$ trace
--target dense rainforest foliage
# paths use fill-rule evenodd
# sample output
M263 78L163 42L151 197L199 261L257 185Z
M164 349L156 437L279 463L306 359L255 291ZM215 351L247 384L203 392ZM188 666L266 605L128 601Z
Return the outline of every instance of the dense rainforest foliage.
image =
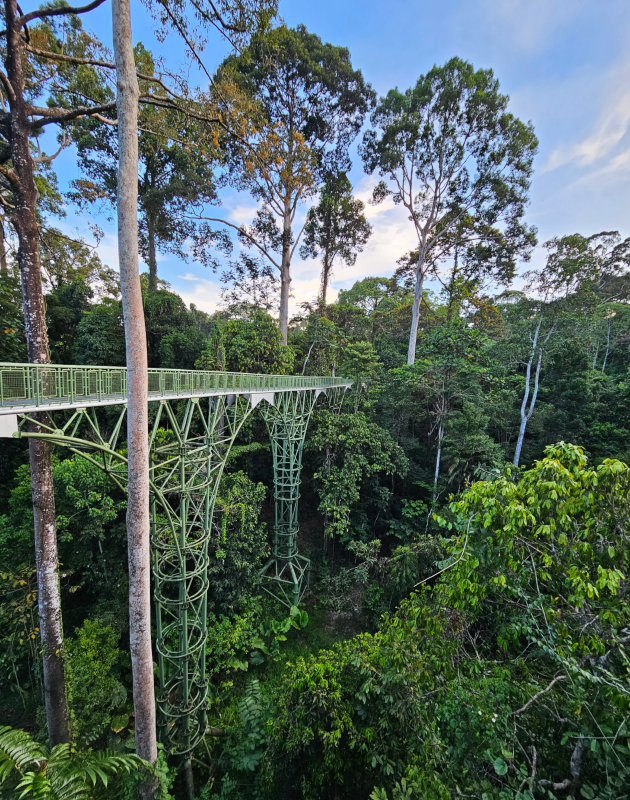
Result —
M304 28L270 27L266 18L216 72L221 102L232 104L233 134L208 134L201 122L216 98L196 97L195 115L184 121L161 103L141 109L139 195L142 300L149 367L345 377L353 382L339 411L318 403L311 419L304 448L298 549L310 559L309 588L300 607L285 608L264 591L258 572L268 559L274 518L272 456L261 415L247 418L218 487L209 558L208 733L192 755L197 800L408 800L573 798L623 800L630 785L630 538L630 242L615 232L564 232L546 243L538 269L527 268L537 235L524 218L537 142L532 126L514 118L492 72L455 59L426 73L412 89L377 99L345 49L326 44ZM125 493L96 464L56 446L52 458L66 685L72 741L49 747L46 721L28 445L5 438L0 449L0 797L136 798L147 766L135 755ZM71 130L83 175L64 196L48 162L37 163L39 244L50 360L57 364L125 366L125 330L118 272L104 265L95 248L55 228L66 204L116 204L117 144L110 118L82 116ZM391 198L406 207L419 247L330 299L332 272L353 264L373 233L364 204L352 195L349 147L368 124L359 151L367 172L377 176L372 203ZM0 362L27 361L17 244L3 216L0 255ZM96 70L99 46L74 17L63 31L48 20L31 27L33 39L59 54L64 33L83 70L60 72L69 85L106 105L114 91ZM186 303L157 272L160 250L222 270L222 304L212 315ZM289 318L290 269L295 255L322 260L321 294ZM225 233L212 206L227 183L260 201L254 221ZM153 771L157 798L187 796L181 761L161 749ZM159 91L153 56L139 44L134 52L147 95ZM115 411L106 407L95 411L103 428L112 427ZM63 106L65 89L56 83L49 96ZM438 161L445 172L445 187L432 181Z
M339 374L355 381L339 414L318 406L308 431L302 484L300 550L312 559L311 586L302 615L291 617L262 592L256 572L267 559L272 518L272 463L262 421L253 416L241 436L219 490L211 556L211 633L206 655L212 682L211 723L225 734L210 739L198 757L202 797L375 797L513 796L517 792L562 797L579 785L582 797L622 797L630 774L626 593L628 501L628 341L630 322L626 304L599 297L597 287L583 287L547 311L556 327L543 354L538 395L523 441L521 468L512 464L520 426L525 374L539 307L526 293L425 295L416 364L404 364L412 293L397 277L362 279L332 304L307 310L293 321L287 347L273 318L255 307L233 305L210 316L187 306L164 284L144 296L151 365L278 373ZM125 749L133 745L126 594L124 496L94 465L57 449L54 458L69 696L76 746ZM20 442L6 442L2 454L2 720L46 738L42 724L28 452ZM123 364L120 304L115 295L98 296L94 255L61 275L46 295L52 351L61 362ZM4 283L7 310L19 306L11 273Z

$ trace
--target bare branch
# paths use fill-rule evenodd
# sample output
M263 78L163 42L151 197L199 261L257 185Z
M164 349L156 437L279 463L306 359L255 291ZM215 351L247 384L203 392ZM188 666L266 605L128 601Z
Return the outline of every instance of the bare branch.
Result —
M189 39L179 22L169 9L168 4L165 0L159 0L160 5L163 7L167 15L190 50L193 56L210 82L211 85L214 85L214 80L196 51L194 46Z
M440 570L434 574L414 585L414 589L438 576L453 567L461 561L466 551L467 544L470 526L471 523L476 514L474 514L469 518L468 522L464 544L461 552L456 561Z
M4 72L0 69L0 80L7 94L9 101L15 100L15 94L12 86L8 78Z
M555 684L561 681L566 679L566 675L562 675L556 676L545 689L542 690L537 693L520 709L514 712L515 716L525 712L538 698L547 693L552 689Z
M94 0L90 3L81 7L51 7L29 12L16 20L20 27L34 19L40 19L55 16L76 15L88 12L95 9L104 3L106 0ZM7 32L2 31L0 35Z
M572 780L568 778L563 781L556 783L555 782L543 779L537 781L537 786L543 787L547 786L552 787L554 791L561 791L565 790L569 788L571 784Z
M216 24L216 21L201 8L196 0L191 0L192 4L203 18L210 23L221 32L228 31L236 33L244 33L246 29L242 26L231 25L224 21L212 0L207 0L213 12L221 27Z
M83 106L73 109L68 110L60 108L47 108L30 106L28 110L29 115L37 115L44 118L31 122L31 129L36 130L42 128L46 125L53 123L60 123L70 121L85 116L93 116L102 112L113 110L116 106L116 102L113 101L109 103L91 107Z
M13 169L0 164L0 175L4 176L10 184L17 184L18 180L16 175Z
M29 52L42 58L46 58L53 60L71 63L79 65L95 66L115 70L115 64L108 62L95 59L80 58L50 51L40 49L29 44L24 48Z
M93 113L95 114L90 114L91 118L95 119L103 123L113 126L118 126L118 119L112 120L101 115L97 113Z
M191 219L216 222L228 226L235 230L244 237L254 246L279 270L280 266L274 259L265 247L262 246L243 226L239 226L220 218L213 218L199 215L194 217L188 217Z
M51 156L42 155L39 145L39 141L37 144L38 148L38 156L32 160L36 163L50 163L56 159L63 150L71 144L71 138L66 135L66 132L64 128L61 142L58 151Z
M71 63L81 65L94 66L112 70L116 68L114 63L103 61L96 59L85 59L44 50L27 45L25 49L35 55L53 60ZM159 77L146 75L141 73L136 73L138 79L158 84L169 95L182 102L183 98L172 91Z

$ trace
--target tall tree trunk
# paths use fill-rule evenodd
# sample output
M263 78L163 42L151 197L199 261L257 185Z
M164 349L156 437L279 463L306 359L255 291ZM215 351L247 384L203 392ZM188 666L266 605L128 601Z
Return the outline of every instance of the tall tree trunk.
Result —
M450 323L453 317L453 310L455 291L456 282L458 271L458 249L455 245L453 270L448 288L447 317L447 321Z
M148 266L149 270L148 285L148 291L156 291L157 287L157 266L155 242L155 221L152 214L147 214L147 229L148 251Z
M412 308L412 317L407 360L407 365L413 365L415 362L416 353L417 335L418 331L424 279L425 247L421 244L419 250L419 258L416 273L416 280L414 292L414 300Z
M327 304L327 291L332 264L330 262L330 258L327 252L323 260L322 277L322 286L319 306L322 313L325 313L325 309Z
M535 383L531 403L528 410L527 405L529 396L531 379L531 369L537 348L540 329L542 322L542 318L538 323L533 341L531 353L526 368L526 381L524 394L521 407L521 421L519 431L513 462L515 466L519 466L521 452L525 434L527 423L531 417L534 410L538 392L539 384L539 378L542 360L542 348L538 352L538 359L535 376Z
M438 427L438 445L437 449L435 470L434 477L433 499L432 501L434 506L437 499L437 492L440 468L441 455L443 436L444 438L444 428L441 420Z
M291 223L290 208L291 206L290 199L285 201L285 211L283 221L282 256L280 273L281 283L279 318L282 341L285 346L288 342L288 329L289 309L288 311L291 278L290 277L291 245Z
M11 214L11 222L18 236L18 262L20 270L23 308L28 356L30 363L45 364L50 362L38 243L38 227L36 209L38 194L34 178L34 166L29 145L30 125L23 93L23 41L16 20L18 16L16 0L4 0L7 34L5 65L13 96L8 98L10 110L9 135L12 165L11 178L15 207ZM65 690L61 609L59 585L55 506L50 447L47 443L30 439L29 449L34 519L34 530L38 591L39 624L42 646L43 672L47 725L51 745L70 742L69 718ZM31 423L29 428L33 433L39 430L37 423Z
M611 321L609 318L607 329L607 339L605 355L604 360L602 366L601 372L604 373L606 366L609 353L610 345Z
M5 215L0 213L0 277L5 278L8 276L8 269L6 249L6 240L4 223L5 221Z
M139 90L136 76L131 33L130 0L112 0L113 43L116 67L119 159L118 172L118 244L127 364L128 499L126 516L128 547L130 645L132 665L136 752L140 757L151 763L157 760L156 717L151 639L150 592L151 584L150 543L148 428L148 375L146 335L138 263L138 235L137 212L138 184L138 110ZM152 797L154 787L148 779L143 785L143 797Z

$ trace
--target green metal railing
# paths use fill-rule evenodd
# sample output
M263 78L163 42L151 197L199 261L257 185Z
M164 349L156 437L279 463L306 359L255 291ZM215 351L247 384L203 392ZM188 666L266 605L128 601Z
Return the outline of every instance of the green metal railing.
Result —
M263 375L237 373L150 369L149 374L149 400L159 402L149 430L151 544L159 689L157 696L159 736L170 752L188 756L207 732L208 678L206 671L206 643L208 636L209 542L219 530L212 517L221 478L232 447L246 419L259 408L267 424L273 456L275 519L272 556L261 571L264 588L287 606L298 605L308 582L309 560L298 553L298 506L302 454L309 418L322 391L330 408L339 411L349 380L343 378ZM15 436L40 439L67 448L106 472L124 492L128 483L126 453L122 445L126 412L127 369L123 368L0 363L0 415L14 415L21 420ZM96 414L95 405L120 405L118 416ZM171 403L175 398L189 398L186 403Z
M83 405L113 404L126 402L127 386L127 370L121 367L104 367L0 363L0 408L20 412L29 409ZM329 388L349 385L350 381L342 378L260 374L162 369L148 369L149 401L175 397L208 396L222 394L240 394L255 392Z

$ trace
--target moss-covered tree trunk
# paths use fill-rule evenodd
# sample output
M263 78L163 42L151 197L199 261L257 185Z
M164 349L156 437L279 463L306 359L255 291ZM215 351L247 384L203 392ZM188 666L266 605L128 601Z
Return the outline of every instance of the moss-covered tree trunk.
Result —
M34 175L34 164L30 149L30 123L23 76L24 45L16 0L5 0L6 40L5 68L10 89L7 93L9 108L8 133L12 166L4 170L12 188L14 200L10 219L18 237L18 262L20 270L24 319L29 363L46 364L50 362L39 252L39 236L36 206L38 195ZM34 518L34 531L38 589L39 624L42 647L43 675L48 732L51 745L70 742L69 719L65 689L61 608L59 584L55 503L50 448L46 442L29 439L29 450ZM37 421L30 424L31 433L38 431Z

